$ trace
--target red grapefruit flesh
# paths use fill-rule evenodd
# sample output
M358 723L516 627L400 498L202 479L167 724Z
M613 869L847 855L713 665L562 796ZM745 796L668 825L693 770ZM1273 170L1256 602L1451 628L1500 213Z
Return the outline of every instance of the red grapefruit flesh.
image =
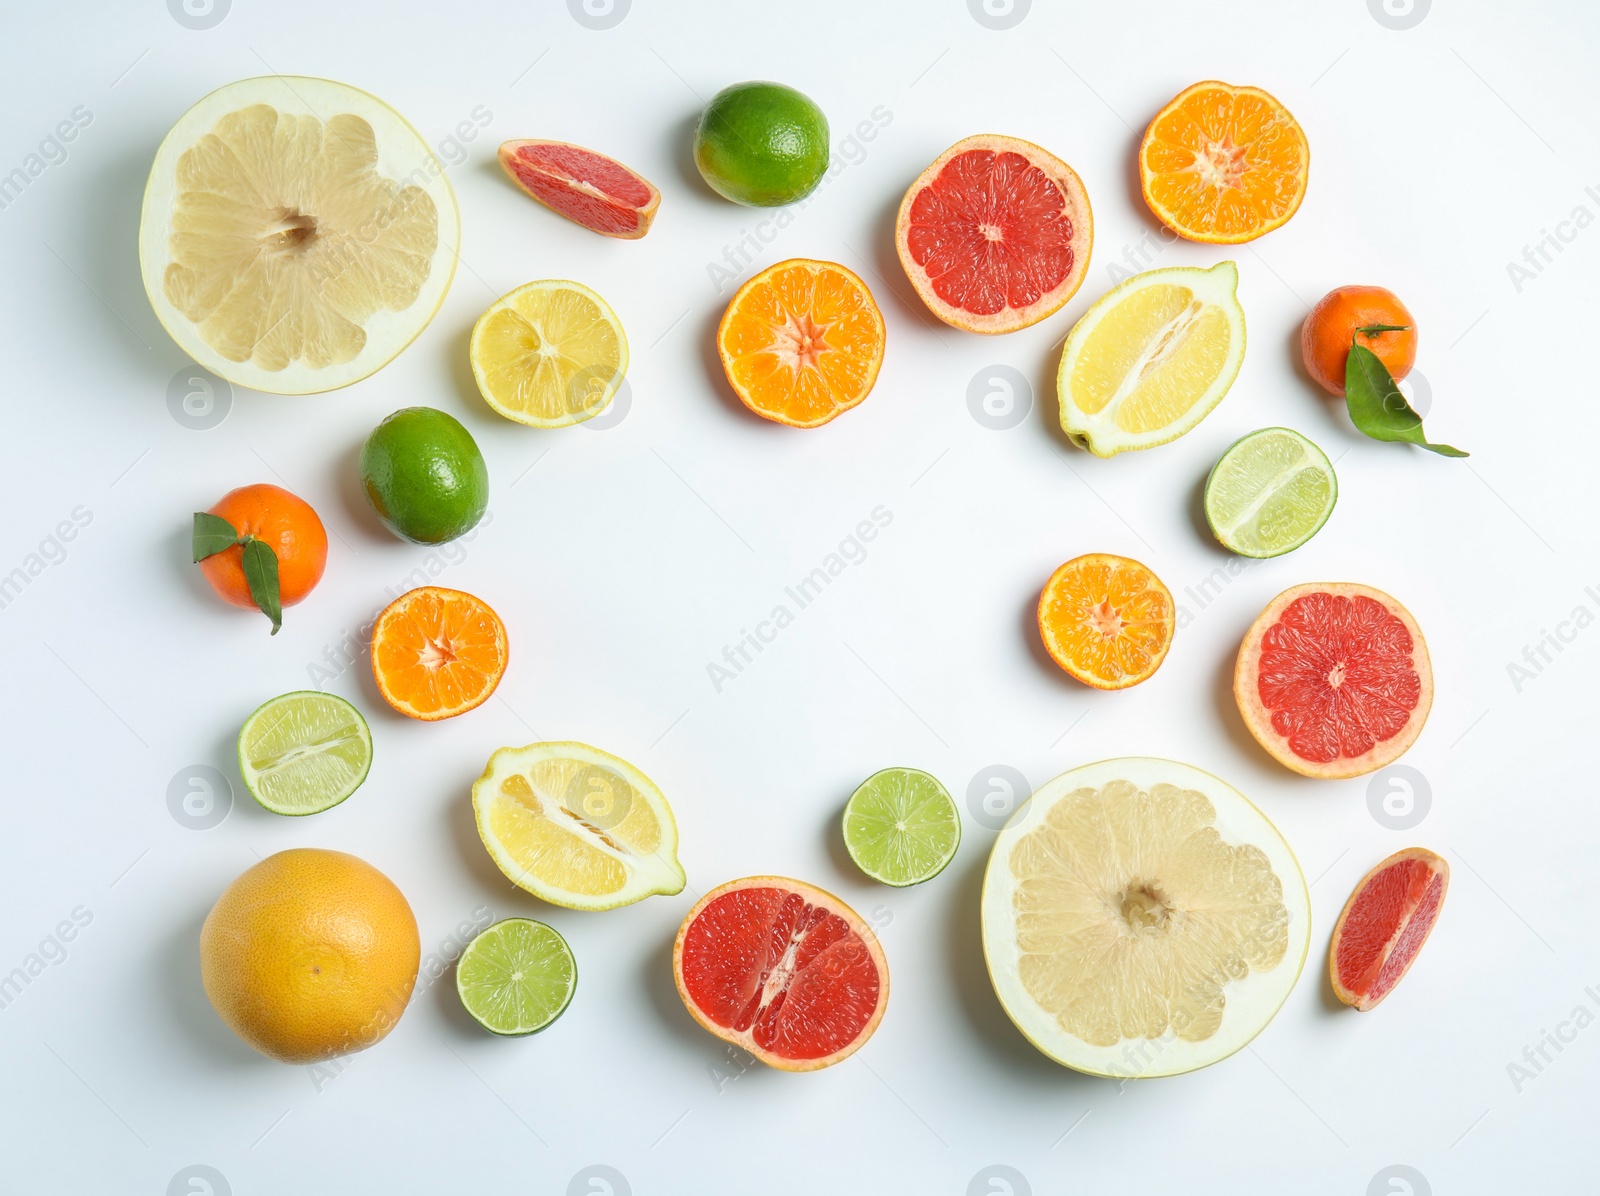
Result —
M1415 620L1401 604L1380 590L1354 583L1312 583L1288 589L1269 604L1244 636L1236 663L1233 693L1242 717L1255 738L1276 760L1300 774L1320 778L1347 778L1374 771L1396 760L1416 740L1431 708L1433 681L1426 643Z
M504 170L520 189L548 208L593 231L616 238L639 239L648 232L661 199L656 187L617 161L580 146L548 140L508 140L499 148L499 160Z
M1330 947L1330 976L1334 992L1342 1002L1362 1011L1371 1010L1390 993L1412 965L1435 924L1448 887L1449 869L1445 859L1423 848L1407 848L1383 860L1359 882L1345 906L1334 929Z
M795 1071L816 1070L841 1061L865 1043L882 1019L888 999L888 972L884 955L870 927L841 900L813 886L781 877L759 876L728 882L709 893L694 906L681 926L674 948L674 971L679 993L692 1016L711 1033L746 1050L774 1068Z
M895 235L900 260L915 289L933 313L955 327L990 335L1026 328L1054 313L1080 288L1092 248L1092 214L1085 188L1072 168L1034 143L998 135L978 135L959 141L929 166L908 189L899 211Z

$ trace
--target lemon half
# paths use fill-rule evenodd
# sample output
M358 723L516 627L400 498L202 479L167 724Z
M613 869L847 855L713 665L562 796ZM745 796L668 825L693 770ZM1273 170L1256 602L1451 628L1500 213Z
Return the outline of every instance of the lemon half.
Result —
M585 285L565 280L540 280L526 284L495 301L474 326L469 352L475 377L485 401L505 418L537 427L562 427L585 421L604 411L621 385L628 366L628 345L620 321L606 301Z
M658 787L633 765L599 749L578 742L547 742L495 751L482 777L473 785L472 798L480 837L502 872L518 886L552 903L574 909L603 910L629 904L654 894L673 895L687 883L676 855L678 835L671 809Z
M1129 278L1097 301L1076 324L1065 342L1058 375L1061 427L1075 443L1102 457L1166 443L1189 431L1222 400L1239 372L1246 346L1245 318L1236 295L1238 274L1234 262L1225 261L1209 269L1182 267L1150 271Z
M181 117L158 149L144 197L139 238L144 286L158 318L179 346L199 364L235 384L282 395L314 393L349 385L380 369L420 334L438 310L453 276L460 239L457 203L442 166L417 131L381 100L341 83L308 77L270 76L238 81L209 94Z
M983 946L989 973L1002 1006L1025 1036L1049 1057L1077 1070L1103 1076L1136 1078L1178 1074L1216 1063L1249 1043L1276 1015L1300 975L1309 947L1310 903L1303 873L1286 841L1259 810L1224 781L1191 766L1161 759L1123 758L1087 765L1063 774L1034 793L997 837L985 876L982 899Z

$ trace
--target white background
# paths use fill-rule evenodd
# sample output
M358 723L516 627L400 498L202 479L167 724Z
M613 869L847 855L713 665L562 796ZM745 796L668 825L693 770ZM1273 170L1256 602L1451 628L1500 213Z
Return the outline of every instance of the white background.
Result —
M606 1191L579 1169L604 1163L634 1192L1407 1191L1382 1169L1409 1165L1413 1192L1572 1191L1591 1184L1597 1030L1565 1020L1600 1003L1593 907L1597 632L1559 621L1600 608L1593 364L1597 232L1586 228L1519 288L1507 267L1581 205L1600 217L1600 11L1588 4L1443 0L1410 30L1383 26L1364 2L1045 4L1009 31L984 28L960 0L788 5L639 0L613 29L586 29L558 2L332 4L238 0L214 28L188 29L156 2L11 6L4 20L0 173L19 165L79 105L93 121L0 215L0 300L7 365L0 574L20 566L76 507L93 519L0 615L6 816L0 858L0 974L22 965L78 906L93 920L0 1014L0 1190L193 1192L182 1167L215 1167L231 1192ZM866 883L842 853L836 818L855 784L890 763L932 770L959 798L997 762L1039 783L1075 764L1116 754L1170 755L1222 775L1283 828L1313 885L1313 955L1287 1006L1250 1049L1200 1074L1121 1087L1059 1069L1020 1038L995 1002L981 964L976 903L992 832L970 817L957 861L929 885L901 892ZM374 91L441 147L463 210L462 266L424 336L377 376L334 394L290 399L237 392L221 426L195 431L169 414L167 385L185 364L144 300L135 256L139 198L156 145L182 111L218 84L272 71L330 76ZM348 849L392 876L413 904L428 954L480 910L545 918L569 937L582 971L576 1001L557 1025L527 1041L492 1040L462 1015L447 971L379 1046L321 1074L259 1058L215 1018L198 981L197 929L221 889L259 856L297 844ZM376 764L354 799L312 820L274 818L243 793L231 759L237 726L266 697L310 684L307 670L428 556L382 533L356 489L357 447L383 415L417 403L463 419L489 459L493 517L440 579L490 600L509 624L513 662L495 701L443 726L404 721L376 698L364 657L331 683L372 721ZM868 402L821 430L800 433L750 418L724 387L711 338L725 301L707 267L767 215L721 202L694 175L689 138L703 100L743 78L779 78L821 103L845 165L741 275L789 255L838 259L869 281L889 325L886 365ZM1329 578L1367 581L1405 601L1428 635L1439 689L1428 727L1408 756L1432 796L1420 825L1395 831L1369 812L1367 779L1319 783L1289 775L1247 737L1228 690L1239 635L1288 584ZM879 924L894 976L888 1017L858 1056L819 1075L744 1071L682 1009L669 972L672 934L698 891L756 871L792 874L836 891ZM1034 139L1076 166L1095 205L1096 245L1085 288L1058 316L993 340L937 325L916 302L893 255L892 221L906 184L952 141L985 130ZM1056 344L1141 243L1154 266L1238 260L1251 342L1233 391L1196 431L1172 445L1103 462L1068 447L1054 429ZM503 880L475 838L467 791L494 747L571 736L626 756L658 781L677 811L689 890L598 916L547 908ZM1137 192L1135 151L1142 126L1178 89L1208 76L1267 87L1303 122L1314 154L1308 199L1288 226L1236 251L1161 242ZM477 397L465 357L470 325L495 296L541 276L581 279L610 300L631 337L631 408L616 426L540 432L499 420ZM1353 281L1391 286L1417 315L1430 435L1473 451L1466 462L1364 440L1298 370L1298 326L1320 294ZM1050 665L1029 628L1038 588L1057 563L1087 550L1126 553L1152 565L1191 616L1157 677L1125 694L1090 693ZM1227 561L1196 512L1205 471L1236 436L1269 423L1300 428L1337 459L1342 495L1329 525L1303 550L1240 572L1207 604L1190 594ZM221 605L188 561L189 514L256 480L283 483L317 507L332 534L326 580L271 639L264 620ZM1382 856L1415 842L1446 854L1454 877L1438 929L1401 988L1370 1015L1337 1007L1325 982L1326 935L1354 881ZM664 195L653 231L637 244L592 236L526 200L498 172L496 144L533 135L589 144L638 168ZM720 694L706 668L880 504L894 519L868 552ZM222 769L236 790L225 822L197 831L168 812L168 783L197 763ZM968 383L997 363L1022 371L1035 391L1026 420L996 432L968 412ZM1517 685L1507 666L1559 624L1572 641ZM1507 1067L1561 1026L1572 1040L1517 1081ZM844 138L880 106L893 117L859 153ZM473 142L446 141L482 107Z

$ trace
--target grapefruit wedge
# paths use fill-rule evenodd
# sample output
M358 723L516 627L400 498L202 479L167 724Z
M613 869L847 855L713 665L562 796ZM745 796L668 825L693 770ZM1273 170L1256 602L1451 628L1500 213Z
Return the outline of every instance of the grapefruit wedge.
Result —
M1347 901L1332 934L1329 963L1331 984L1340 1001L1360 1011L1368 1011L1385 999L1411 967L1437 920L1449 883L1448 863L1434 852L1421 848L1407 848L1385 859L1362 878Z
M990 334L1012 332L1039 322L1060 309L1082 284L1092 249L1092 214L1086 191L1073 168L1035 144L1009 136L981 135L964 138L934 161L907 190L895 226L898 255L913 286L934 315L959 329Z
M1418 737L1432 705L1433 681L1427 647L1416 621L1398 601L1381 591L1355 583L1309 583L1286 590L1270 603L1245 635L1235 664L1234 695L1245 724L1265 750L1292 771L1316 778L1348 778L1381 769L1402 755Z
M774 876L756 876L729 882L711 891L694 906L679 929L672 961L678 990L690 1014L711 1033L743 1049L776 1069L810 1072L837 1063L856 1051L874 1032L886 1011L889 983L886 959L870 927L845 902L810 884Z
M530 197L568 219L602 235L624 239L641 239L649 230L659 204L660 192L640 175L615 160L581 146L556 141L529 139L504 142L498 152L500 164L512 181Z

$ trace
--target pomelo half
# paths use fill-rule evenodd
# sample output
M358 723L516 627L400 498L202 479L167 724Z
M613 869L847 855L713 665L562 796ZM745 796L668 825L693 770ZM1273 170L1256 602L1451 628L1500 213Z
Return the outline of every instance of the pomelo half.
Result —
M1094 221L1086 191L1074 169L1039 146L1017 138L985 134L962 139L934 161L907 190L895 226L897 251L908 278L930 310L944 322L968 331L995 334L1026 328L1058 311L1081 286L1091 254Z
M1416 621L1398 601L1381 591L1356 583L1309 583L1286 590L1271 602L1244 636L1235 665L1234 694L1240 713L1252 734L1272 756L1291 770L1315 778L1349 778L1382 768L1401 756L1417 738L1430 711L1434 684L1427 647Z
M1361 1011L1370 1010L1385 998L1409 970L1437 920L1449 883L1449 866L1442 857L1424 848L1409 848L1393 854L1368 872L1355 888L1340 915L1331 937L1329 966L1332 988L1341 1001Z
M678 990L690 1014L707 1030L779 1070L812 1071L837 1063L856 1051L874 1033L886 1009L889 987L887 962L872 930L847 904L819 888L780 876L754 876L726 883L704 896L686 916L675 941L673 963Z
M459 240L459 211L444 169L417 131L384 102L351 86L318 78L271 76L241 80L210 93L181 117L158 149L144 195L139 239L143 284L158 318L179 346L201 365L233 383L271 393L306 394L348 386L384 366L421 333L441 305L455 270Z
M1042 786L1013 816L996 840L984 878L981 915L985 959L999 1001L1021 1032L1046 1055L1081 1072L1112 1077L1152 1077L1183 1073L1215 1063L1247 1045L1274 1017L1299 977L1307 953L1311 904L1302 871L1288 844L1261 811L1227 783L1190 765L1153 758L1121 758L1081 766Z
M660 201L659 191L643 177L617 161L581 146L549 140L516 140L503 143L498 150L499 163L513 182L531 198L570 220L602 235L625 239L641 239L649 230Z

